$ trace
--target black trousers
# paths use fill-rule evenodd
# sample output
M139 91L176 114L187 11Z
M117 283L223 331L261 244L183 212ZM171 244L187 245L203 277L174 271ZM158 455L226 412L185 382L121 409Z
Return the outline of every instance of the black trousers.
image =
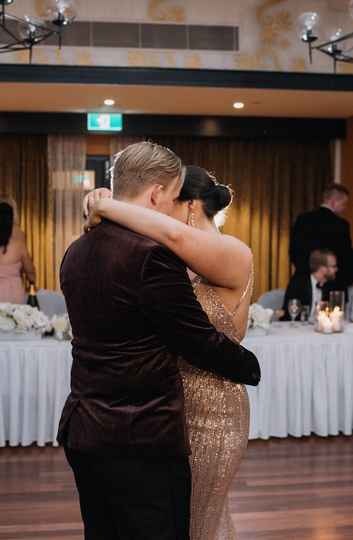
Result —
M191 480L190 466L187 458L126 458L107 456L98 456L65 448L66 457L73 471L79 495L81 512L85 533L84 540L189 540Z

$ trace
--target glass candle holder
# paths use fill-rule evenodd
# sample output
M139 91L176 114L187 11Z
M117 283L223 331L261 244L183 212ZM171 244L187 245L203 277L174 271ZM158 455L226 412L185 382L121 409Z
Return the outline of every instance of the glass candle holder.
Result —
M329 334L333 333L333 324L330 317L330 310L328 306L324 309L320 309L320 303L317 308L315 320L315 331L319 332L320 333Z
M345 306L345 295L344 291L331 291L329 294L329 303L330 309L333 311L337 306L344 314Z
M320 302L317 307L315 318L315 331L326 334L339 333L344 331L344 311L337 306L332 309L329 306L327 302Z
M330 312L330 320L331 318L333 332L336 333L343 332L344 330L344 311L337 306Z

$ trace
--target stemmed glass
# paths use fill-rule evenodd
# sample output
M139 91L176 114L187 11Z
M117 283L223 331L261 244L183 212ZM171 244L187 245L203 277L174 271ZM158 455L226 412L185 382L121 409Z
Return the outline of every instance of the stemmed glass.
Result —
M300 320L302 324L307 324L309 323L310 311L310 306L306 305L302 305L301 308L300 316Z
M301 304L300 300L296 299L290 299L288 305L288 310L291 320L291 326L295 326L295 320L299 314L301 309Z

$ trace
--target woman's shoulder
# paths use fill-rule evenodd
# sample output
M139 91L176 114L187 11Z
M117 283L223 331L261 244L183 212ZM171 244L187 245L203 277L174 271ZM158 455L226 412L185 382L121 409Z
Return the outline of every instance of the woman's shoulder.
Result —
M225 256L228 261L230 258L239 265L240 265L244 271L250 270L253 264L253 253L250 247L244 242L236 237L222 233L221 237L223 244L223 251Z
M24 243L25 241L25 234L20 228L18 225L14 225L12 234L11 239L12 240L16 242Z
M13 234L15 234L20 237L25 237L25 234L18 224L14 224L13 229Z
M244 252L244 254L249 255L247 256L252 257L252 251L250 247L243 241L241 240L237 237L227 234L221 234L221 239L231 247L239 249L239 245L243 248Z

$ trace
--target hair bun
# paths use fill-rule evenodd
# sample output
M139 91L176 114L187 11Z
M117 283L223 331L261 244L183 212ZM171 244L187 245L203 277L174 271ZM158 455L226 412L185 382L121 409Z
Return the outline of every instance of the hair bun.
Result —
M217 213L223 210L232 202L233 192L231 188L223 184L219 184L215 176L204 169L197 166L187 166L185 180L179 198L180 201L198 200L202 202L203 211L208 219L213 219Z
M231 189L227 186L222 184L217 184L214 188L212 196L216 212L220 211L224 209L230 205L232 201L232 193Z

